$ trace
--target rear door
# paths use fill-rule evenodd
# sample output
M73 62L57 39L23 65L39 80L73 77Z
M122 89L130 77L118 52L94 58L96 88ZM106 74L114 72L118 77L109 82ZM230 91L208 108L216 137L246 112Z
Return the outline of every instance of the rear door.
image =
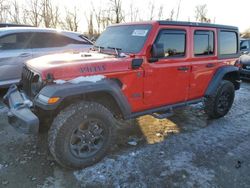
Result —
M18 82L21 77L22 67L23 67L25 62L30 59L32 58L32 51L30 48L30 43L31 37L32 37L30 33L13 33L15 34L11 34L4 36L0 37L0 85L3 85L4 83L9 84Z
M191 66L190 85L189 96L189 100L199 98L203 96L206 89L215 71L219 65L217 55L217 50L216 46L217 40L217 29L213 28L212 28L191 27L192 41L192 51Z

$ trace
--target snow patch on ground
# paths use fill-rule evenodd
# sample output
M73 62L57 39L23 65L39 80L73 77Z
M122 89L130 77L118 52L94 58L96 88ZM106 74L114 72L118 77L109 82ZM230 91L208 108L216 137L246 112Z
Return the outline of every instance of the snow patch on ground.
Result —
M87 187L91 185L97 186L97 187L101 186L108 187L146 187L146 183L144 183L144 177L137 168L133 168L136 166L135 161L134 159L141 155L141 151L135 151L130 153L127 155L120 156L116 159L109 158L105 158L102 162L90 167L84 169L79 171L74 172L75 178L81 182L83 187ZM137 181L133 181L133 177L136 177Z
M119 187L140 187L144 188L153 186L158 187L163 187L164 181L173 181L169 186L178 186L190 188L195 187L212 187L215 176L215 172L213 170L207 169L204 167L197 166L192 162L196 157L194 153L188 152L182 152L174 155L172 159L166 160L157 155L158 159L154 157L148 157L145 154L149 152L147 147L141 151L133 151L125 155L120 156L116 159L108 158L104 159L102 162L95 165L91 167L78 171L74 172L76 179L82 183L81 186L86 187L90 186ZM154 165L158 166L156 169ZM175 181L179 181L175 184ZM173 180L173 176L175 179Z
M81 76L68 81L62 80L55 80L54 82L57 84L63 84L68 83L77 84L83 82L94 82L94 83L101 80L105 78L105 76L103 75L95 75L93 76Z
M195 157L196 156L192 153L188 152L182 152L179 154L174 156L174 159L164 161L164 165L163 165L167 170L162 172L161 175L162 176L168 177L173 176L178 176L177 174L180 172L186 172L187 175L182 175L182 179L185 179L185 184L184 182L183 187L191 187L189 188L196 187L211 187L211 183L212 183L215 177L214 172L213 170L209 170L205 168L201 167L196 167L192 162L192 161Z

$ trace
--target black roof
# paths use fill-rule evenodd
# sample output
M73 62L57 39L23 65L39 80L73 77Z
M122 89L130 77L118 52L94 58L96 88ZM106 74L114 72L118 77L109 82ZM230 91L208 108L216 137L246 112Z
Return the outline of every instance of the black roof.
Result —
M17 24L7 23L0 23L0 27L33 27L33 26L21 24Z
M161 21L161 20L157 22L161 25L174 25L189 26L204 27L208 27L219 28L223 29L238 30L238 27L225 25L214 24L208 23L203 23L193 22L177 21L163 21L165 20Z

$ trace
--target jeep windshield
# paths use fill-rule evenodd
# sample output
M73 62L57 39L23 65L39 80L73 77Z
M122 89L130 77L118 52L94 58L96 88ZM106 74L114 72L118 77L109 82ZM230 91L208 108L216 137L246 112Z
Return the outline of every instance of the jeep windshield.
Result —
M109 27L102 33L98 39L95 44L95 46L105 50L107 49L107 50L111 48L115 49L119 49L120 52L129 53L139 53L143 47L146 40L149 34L150 30L152 26L150 25L123 25L119 26L113 26Z

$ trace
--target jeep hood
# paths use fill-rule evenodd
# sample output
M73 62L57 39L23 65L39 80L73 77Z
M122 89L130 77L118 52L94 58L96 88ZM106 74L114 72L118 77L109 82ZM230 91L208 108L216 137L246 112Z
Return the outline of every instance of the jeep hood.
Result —
M109 55L95 52L91 53L81 53L75 54L71 53L67 53L48 55L40 57L30 60L26 63L26 66L33 71L40 74L44 80L48 74L52 74L54 79L59 79L68 80L80 76L97 75L101 75L106 74L112 72L116 72L125 71L129 69L131 65L130 66L131 59L128 57L118 58L113 55Z

